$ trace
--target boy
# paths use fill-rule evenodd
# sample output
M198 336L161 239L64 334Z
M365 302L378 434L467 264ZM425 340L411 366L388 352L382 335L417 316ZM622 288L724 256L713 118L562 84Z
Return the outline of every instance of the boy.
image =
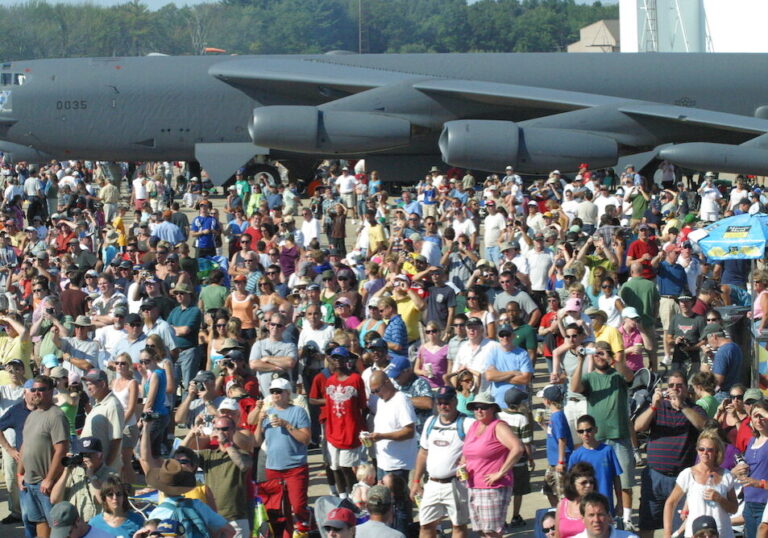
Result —
M513 516L509 525L513 527L524 526L525 522L519 514L523 496L531 492L530 481L530 473L535 468L532 438L532 426L528 409L523 403L528 399L528 395L519 389L514 387L506 391L504 397L506 408L499 414L499 418L508 424L524 445L525 451L513 468Z
M597 491L607 497L610 507L610 512L621 516L623 512L621 482L619 477L622 473L622 469L612 446L604 444L596 439L598 428L594 418L590 415L585 414L577 419L577 431L582 441L582 445L572 453L568 465L569 470L576 462L586 462L591 464L595 470L596 486ZM617 505L614 511L612 489L616 496Z
M564 475L570 455L573 451L573 442L568 423L562 408L563 391L561 386L555 385L548 385L541 393L545 407L551 414L549 423L547 427L546 445L548 468L545 474L543 492L547 497L552 507L556 507L558 502L564 495Z

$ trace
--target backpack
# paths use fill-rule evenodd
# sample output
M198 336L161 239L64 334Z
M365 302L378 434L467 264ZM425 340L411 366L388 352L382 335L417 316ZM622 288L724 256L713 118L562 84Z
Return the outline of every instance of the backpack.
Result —
M204 521L194 508L192 500L184 498L175 498L175 502L171 502L168 498L157 507L167 508L173 510L172 515L168 518L181 523L185 529L185 536L188 538L209 538L210 534Z
M465 432L463 424L466 416L461 413L460 412L456 420L457 426L457 432L460 440L464 441L465 436ZM438 419L438 416L433 416L427 427L426 434L428 439L430 434L434 427Z

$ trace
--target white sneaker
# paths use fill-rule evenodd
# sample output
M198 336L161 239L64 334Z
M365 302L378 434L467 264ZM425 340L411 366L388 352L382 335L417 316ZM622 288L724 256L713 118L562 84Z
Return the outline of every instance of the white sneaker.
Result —
M662 360L662 362L665 366L669 367L671 365L672 359L670 356L666 355L665 355Z

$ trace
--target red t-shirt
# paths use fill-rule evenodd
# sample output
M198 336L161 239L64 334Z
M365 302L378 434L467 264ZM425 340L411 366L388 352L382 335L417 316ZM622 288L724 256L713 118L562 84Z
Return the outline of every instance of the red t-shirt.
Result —
M709 306L700 299L697 298L692 310L696 315L704 316L709 308Z
M643 268L642 277L648 279L653 279L656 275L650 259L646 260L641 260L646 253L650 255L651 259L658 254L658 248L655 243L643 241L639 239L631 243L627 251L627 256L642 262Z
M337 449L352 449L360 446L359 435L364 426L363 413L367 405L364 383L360 375L352 372L345 380L339 380L335 372L326 382L325 393L326 407L326 416L325 431L327 441Z
M313 377L310 389L309 396L312 399L326 399L326 388L328 377L327 378L323 370ZM320 423L323 424L327 421L327 416L326 412L327 404L326 405L318 406L320 410L318 418Z
M735 445L739 452L744 453L750 440L753 438L753 431L750 425L751 421L749 417L747 417L739 424L736 437L736 441Z
M553 312L548 312L540 319L539 327L549 327L551 323L553 318L557 317L557 311L551 311ZM554 349L550 349L545 340L545 343L543 347L543 355L546 357L552 357ZM558 331L554 332L555 342L555 346L561 346L564 340Z
M261 399L260 389L258 379L254 376L249 374L245 376L239 376L239 381L248 395L256 399ZM224 382L224 386L226 386L228 382L234 380L234 376L225 376Z

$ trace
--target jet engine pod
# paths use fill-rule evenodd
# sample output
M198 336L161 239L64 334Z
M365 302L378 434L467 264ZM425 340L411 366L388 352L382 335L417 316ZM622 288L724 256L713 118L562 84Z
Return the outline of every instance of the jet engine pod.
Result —
M513 122L485 120L458 120L445 123L439 142L443 160L447 163L458 167L491 171L503 170L506 165L513 165L517 171L533 173L547 172L553 169L577 170L580 162L589 162L592 169L615 165L618 155L617 143L613 139L586 132L539 128L521 127Z
M409 144L411 135L411 125L409 121L401 118L373 113L348 111L324 111L314 107L296 106L269 106L254 109L253 119L249 128L253 144L274 149L304 153L335 154L351 154L388 149Z
M659 152L659 157L678 165L695 169L708 169L725 172L763 175L768 173L768 150L758 147L752 147L744 145L739 146L723 144L700 142L702 143L684 143L668 147Z
M0 140L0 150L11 162L16 163L24 161L31 163L40 164L48 162L55 157L54 156L31 147Z

